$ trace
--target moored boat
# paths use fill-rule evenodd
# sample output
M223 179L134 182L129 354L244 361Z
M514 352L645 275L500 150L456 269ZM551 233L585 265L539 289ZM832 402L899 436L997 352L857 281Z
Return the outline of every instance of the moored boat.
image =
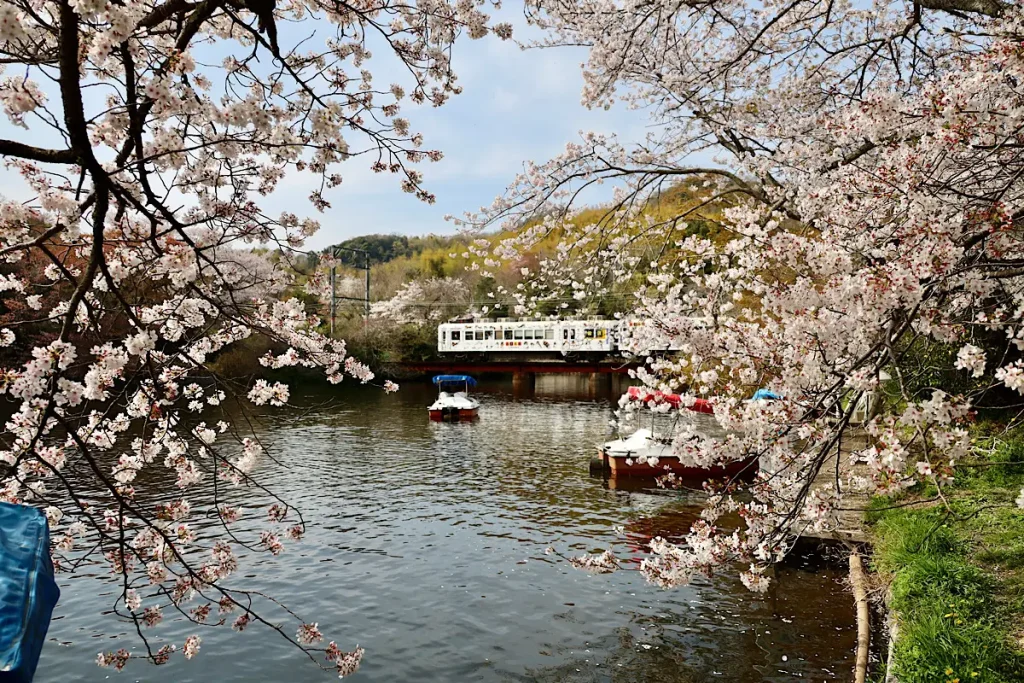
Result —
M431 420L466 420L476 418L479 406L479 402L468 395L469 388L476 385L475 379L467 375L438 375L433 378L433 382L439 389L438 398L427 408Z
M677 409L682 404L683 398L676 394L670 394L658 391L645 393L638 387L633 386L628 388L628 395L633 400L642 400L646 403L666 403ZM714 411L711 402L705 399L695 398L692 403L686 406L690 410L694 412L706 414L713 414Z
M650 413L650 428L638 427L627 436L602 444L598 449L599 457L592 467L613 476L638 476L655 477L671 473L682 479L706 479L713 478L752 477L758 472L758 462L756 458L734 461L710 467L701 467L684 464L673 452L673 440L678 427L679 408L684 407L700 422L697 427L701 432L721 430L711 417L714 411L712 403L704 399L685 399L679 395L660 392L646 392L635 386L628 390L629 399L652 405L667 404L676 410L670 413L654 411Z
M599 447L599 458L603 469L612 476L638 476L653 477L672 473L683 479L703 479L716 478L751 477L758 472L757 459L733 461L720 466L700 467L683 464L677 456L673 454L671 442L655 437L648 429L638 429L626 438L608 442Z

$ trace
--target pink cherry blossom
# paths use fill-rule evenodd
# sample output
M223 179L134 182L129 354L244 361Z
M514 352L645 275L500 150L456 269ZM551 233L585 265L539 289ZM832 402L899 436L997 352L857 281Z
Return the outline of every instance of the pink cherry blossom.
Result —
M186 659L190 659L196 655L200 649L201 639L198 635L191 635L186 638L183 646L182 651Z

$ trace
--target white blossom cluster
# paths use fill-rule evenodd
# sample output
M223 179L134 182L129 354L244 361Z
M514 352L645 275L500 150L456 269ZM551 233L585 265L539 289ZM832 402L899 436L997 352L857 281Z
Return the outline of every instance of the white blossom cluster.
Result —
M402 285L399 290L392 298L374 303L370 310L371 317L397 323L421 326L426 324L442 322L455 316L467 314L471 300L469 288L463 280L452 277L410 281Z

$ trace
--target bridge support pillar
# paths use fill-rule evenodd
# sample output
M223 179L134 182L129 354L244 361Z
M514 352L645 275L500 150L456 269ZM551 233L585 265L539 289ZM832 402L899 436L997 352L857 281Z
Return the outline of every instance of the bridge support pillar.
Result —
M530 372L516 371L512 374L513 388L513 393L518 395L521 394L528 394L533 392L535 388L536 375Z
M610 374L595 372L590 372L588 379L588 391L592 396L596 396L609 393L611 386Z

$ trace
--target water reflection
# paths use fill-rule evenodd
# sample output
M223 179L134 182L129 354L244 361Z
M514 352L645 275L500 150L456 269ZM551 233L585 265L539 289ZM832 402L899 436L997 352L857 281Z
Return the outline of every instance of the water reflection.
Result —
M736 580L726 577L667 592L645 584L634 571L594 577L571 569L542 554L547 544L578 553L617 544L628 554L614 527L628 525L627 540L636 555L647 535L681 533L694 511L655 492L613 490L586 475L595 444L607 438L614 386L600 396L579 393L581 379L564 380L538 380L530 396L513 397L511 382L482 384L480 419L473 423L431 423L426 414L433 388L411 384L392 397L367 389L343 389L331 395L332 405L293 415L271 413L261 421L261 436L274 446L282 464L263 461L261 475L275 483L278 493L298 504L313 524L306 538L279 557L259 556L256 585L318 621L323 631L344 646L364 645L368 654L357 680L389 682L530 681L693 681L715 676L731 681L782 681L799 675L818 680L845 679L853 646L851 602L832 570L781 569L774 589L757 601ZM136 644L99 612L110 607L114 589L105 577L83 575L62 578L63 593L37 675L39 681L99 681L110 673L93 665L97 651ZM148 681L336 681L315 668L273 634L255 629L240 636L222 628L205 630L200 657L158 668L142 665L127 674ZM178 642L195 628L178 620L166 632Z

